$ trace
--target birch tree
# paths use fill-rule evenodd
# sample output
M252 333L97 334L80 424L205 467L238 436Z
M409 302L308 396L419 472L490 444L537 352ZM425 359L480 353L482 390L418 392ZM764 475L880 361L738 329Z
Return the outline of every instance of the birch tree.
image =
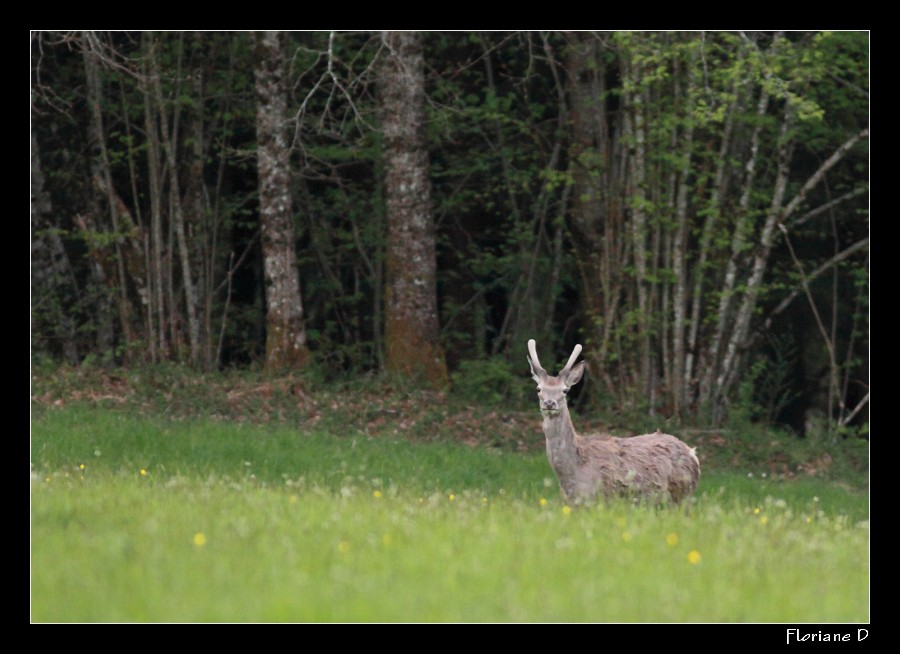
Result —
M828 73L820 58L802 39L790 42L781 35L697 34L579 34L570 35L567 68L571 106L569 168L573 187L571 217L574 250L580 270L588 339L594 341L596 369L614 398L641 397L651 413L657 409L683 416L704 406L722 421L752 358L759 316L772 286L784 282L772 276L772 260L781 235L813 192L868 133L866 127L848 138L803 179L795 154L800 127L821 122L821 107L809 96L810 82ZM605 89L613 71L618 72L619 88ZM856 190L844 194L841 199L856 197Z

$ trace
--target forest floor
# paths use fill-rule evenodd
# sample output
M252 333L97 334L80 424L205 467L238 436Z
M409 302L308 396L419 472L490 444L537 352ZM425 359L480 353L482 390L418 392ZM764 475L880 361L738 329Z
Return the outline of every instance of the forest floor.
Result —
M455 442L474 447L490 447L522 452L537 452L545 448L540 416L521 396L483 406L455 394L423 390L375 376L343 385L317 382L307 377L289 375L270 379L258 372L192 373L173 365L138 369L110 369L83 367L33 368L31 384L32 418L44 411L74 403L94 405L130 413L178 420L205 419L242 423L295 425L299 432L323 432L335 435ZM817 477L862 490L868 486L868 440L856 437L813 440L764 425L745 422L720 427L677 425L661 416L604 415L589 410L573 412L576 428L581 434L608 433L621 437L658 429L674 434L696 449L704 470L735 470L774 479Z

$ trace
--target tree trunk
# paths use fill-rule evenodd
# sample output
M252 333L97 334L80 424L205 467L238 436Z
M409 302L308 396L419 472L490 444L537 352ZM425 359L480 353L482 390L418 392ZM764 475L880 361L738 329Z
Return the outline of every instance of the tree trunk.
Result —
M673 301L672 354L673 360L671 382L674 410L679 417L684 416L687 406L687 380L685 374L687 369L686 352L686 325L688 309L688 252L689 244L688 197L690 190L688 180L691 173L691 160L693 145L693 119L687 116L685 128L681 136L683 149L681 155L682 159L675 205L676 231L674 237L672 266L675 277L675 284ZM693 60L687 73L687 88L684 94L689 100L693 92Z
M196 306L200 315L197 319L199 365L205 370L209 370L213 360L211 331L209 321L210 312L209 308L212 282L211 269L214 261L208 236L210 232L206 202L207 193L204 184L205 140L204 131L204 77L202 68L191 73L195 103L189 108L188 127L191 146L186 154L188 173L184 193L184 211L189 223L194 226L194 233L192 253L195 258L195 268L197 272L195 287ZM198 33L195 38L200 39L202 35ZM202 43L194 47L202 47Z
M729 154L732 150L732 142L735 129L736 115L742 111L744 96L740 93L742 82L738 80L734 82L735 97L728 108L720 142L712 189L707 204L706 214L699 240L696 264L693 268L694 274L690 326L685 366L684 386L688 393L691 404L702 400L702 379L700 371L703 367L704 356L700 349L700 331L704 306L708 261L713 258L713 252L715 248L713 235L722 217L729 179ZM709 362L707 367L711 367L713 363Z
M448 378L443 350L439 341L439 324L437 303L435 229L432 212L426 124L423 44L421 34L413 32L385 32L379 91L383 145L388 243L386 255L386 322L385 333L387 370L422 379L434 388L447 386Z
M268 31L256 35L255 83L257 103L258 178L262 243L267 307L265 368L269 373L300 368L307 363L309 356L296 258L289 165L289 149L287 137L287 89L285 80L283 54L284 33Z
M151 75L157 74L156 68L149 65L152 45L152 38L145 32L142 36L142 62L143 82L142 87L145 131L147 142L147 172L149 187L150 219L150 269L149 278L151 310L155 310L157 316L156 323L157 332L150 335L157 343L160 358L164 360L169 357L169 341L167 337L167 328L169 317L165 309L165 280L163 251L165 247L162 226L162 196L161 163L158 122L153 91L154 84L148 81Z
M191 253L188 241L181 192L177 152L177 141L178 137L177 120L178 108L174 110L173 125L170 129L156 58L151 56L151 82L159 115L159 126L161 131L162 143L169 175L170 226L177 247L185 296L185 305L188 323L188 334L190 349L189 357L192 365L197 365L200 359L200 327L197 312L198 302L191 262Z
M602 377L609 394L621 400L622 385L613 380L613 371L609 365L611 349L615 346L613 334L617 324L616 306L621 292L622 250L622 230L621 177L615 161L604 101L604 77L606 73L599 55L597 39L591 35L575 34L567 49L566 68L570 101L570 126L569 169L572 181L571 212L574 251L579 274L588 343L593 343L596 354L592 357L598 364L593 370Z
M151 281L150 277L152 268L150 259L149 242L149 232L142 217L136 156L135 142L127 105L125 85L120 77L118 82L121 112L120 113L124 122L127 142L127 158L130 182L131 200L136 219L133 223L132 253L130 258L132 279L136 282L138 301L144 322L142 333L144 353L144 361L158 362L158 355L156 345ZM139 272L132 267L140 260ZM125 212L129 213L126 207Z
M744 168L745 172L739 204L739 209L731 241L731 254L726 267L723 285L720 294L717 325L709 350L709 358L705 374L701 382L700 398L701 404L710 405L715 399L717 395L715 380L721 369L722 361L722 345L727 338L728 328L734 321L733 303L735 299L735 288L740 261L746 254L747 242L752 236L753 218L750 212L750 200L756 177L756 165L759 151L762 122L768 108L770 94L764 89L760 89L760 95L757 105L757 124L750 139L749 153ZM719 192L718 184L722 181L717 178L716 192Z
M105 276L116 299L120 327L125 347L122 352L126 359L131 349L127 347L135 338L132 324L135 314L128 297L128 286L125 268L124 242L126 237L135 237L129 226L120 224L120 205L124 208L113 188L108 154L105 139L105 132L101 104L102 92L99 74L98 56L87 43L90 39L86 39L83 53L87 94L86 99L91 114L87 130L93 155L91 159L90 173L94 194L93 202L96 207L93 218L99 221L103 202L107 205L110 220L108 229L98 226L101 231L112 235L110 252L102 255L109 267Z
M630 205L631 230L634 262L634 271L638 302L637 325L637 337L639 357L639 382L646 398L650 398L654 384L651 373L651 310L648 289L647 239L648 229L647 167L645 145L647 136L644 95L639 64L632 60L627 52L622 52L622 78L631 81L632 91L624 96L625 107L630 107L629 121L625 124L630 126L630 134L626 131L625 137L632 146L629 158L630 166L626 195Z
M732 332L723 356L720 372L713 391L714 420L719 421L724 420L727 400L741 363L741 356L746 344L752 315L755 310L763 279L769 263L769 257L776 233L776 225L782 215L782 207L791 169L790 165L794 144L790 134L794 119L793 109L788 105L782 122L778 146L778 169L773 190L771 203L759 237L759 242L742 301L736 315Z
M38 142L32 130L31 137L31 301L32 313L32 338L36 343L47 339L48 332L59 343L64 362L75 365L79 359L77 336L77 327L70 314L77 296L71 264L57 227L51 224L49 218L53 213L49 195L44 188L44 177L40 162Z

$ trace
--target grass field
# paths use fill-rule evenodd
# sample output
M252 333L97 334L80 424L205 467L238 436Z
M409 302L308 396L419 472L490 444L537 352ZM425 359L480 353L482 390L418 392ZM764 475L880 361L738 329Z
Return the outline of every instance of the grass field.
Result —
M34 622L711 622L860 623L869 621L869 550L867 493L813 478L783 481L721 469L706 470L691 510L656 510L617 503L573 510L563 504L543 453L362 435L353 430L301 429L282 424L237 424L231 421L144 416L77 403L36 412L32 423L31 540L31 613Z

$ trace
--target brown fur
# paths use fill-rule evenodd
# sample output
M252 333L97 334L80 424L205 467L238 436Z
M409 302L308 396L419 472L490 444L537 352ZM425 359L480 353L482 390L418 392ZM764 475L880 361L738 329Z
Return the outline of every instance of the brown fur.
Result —
M679 503L694 493L699 481L699 464L693 451L674 436L658 432L629 438L605 436L582 437L576 434L575 445L581 465L593 468L596 474L575 474L576 478L585 476L588 483L586 498L601 494L607 498L617 496L662 503L668 502ZM597 479L596 487L590 488L591 479ZM578 502L579 496L568 498Z

